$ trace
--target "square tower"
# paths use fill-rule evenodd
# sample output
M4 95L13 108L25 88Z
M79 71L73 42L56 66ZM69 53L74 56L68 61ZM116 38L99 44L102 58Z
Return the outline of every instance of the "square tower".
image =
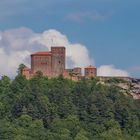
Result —
M85 77L88 78L96 77L97 75L97 68L91 65L85 68Z
M65 51L65 47L60 47L56 46L58 47L51 47L52 59L52 75L53 77L57 77L61 75L63 75L63 73L65 69L65 54L66 56Z

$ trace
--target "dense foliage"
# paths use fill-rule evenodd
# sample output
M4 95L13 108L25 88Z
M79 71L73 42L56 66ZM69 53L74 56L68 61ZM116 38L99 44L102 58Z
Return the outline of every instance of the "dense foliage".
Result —
M7 76L3 76L0 82L0 140L140 140L140 102L133 100L131 96L121 93L117 87L113 86L109 87L101 84L98 79L86 80L84 79L78 82L71 81L60 77L56 79L49 79L40 75L37 75L33 78L29 80L19 74L12 82Z

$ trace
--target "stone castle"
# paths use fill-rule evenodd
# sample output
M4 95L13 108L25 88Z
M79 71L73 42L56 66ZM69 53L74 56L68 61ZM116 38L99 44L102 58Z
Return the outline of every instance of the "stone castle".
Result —
M31 68L28 68L26 65L22 70L22 75L24 75L28 80L37 74L37 72L40 72L45 76L49 78L53 78L57 77L62 76L65 78L70 79L76 81L80 80L83 77L87 79L89 79L97 76L97 68L91 65L87 67L84 68L84 75L82 75L82 69L81 67L77 67L70 69L66 69L66 51L65 47L60 47L56 46L58 47L51 47L51 51L45 52L35 52L31 54ZM130 92L134 99L140 99L140 79L136 79L128 77L116 77L114 78L120 79L126 81L125 83L117 83L119 84L115 85L125 92L126 91L130 90ZM98 76L98 79L99 77L101 83L104 83L112 78L113 77L104 77ZM131 86L132 88L132 89L130 88Z
M51 51L45 52L35 52L31 54L31 69L26 66L23 68L22 73L27 79L29 79L33 77L38 71L42 72L43 76L47 76L48 78L52 78L59 77L60 75L66 78L77 81L77 80L81 79L82 75L82 68L80 67L76 67L72 69L66 69L66 51L65 47L62 47L59 46L55 47L51 47ZM84 69L84 77L89 78L91 78L97 76L97 68L91 65Z

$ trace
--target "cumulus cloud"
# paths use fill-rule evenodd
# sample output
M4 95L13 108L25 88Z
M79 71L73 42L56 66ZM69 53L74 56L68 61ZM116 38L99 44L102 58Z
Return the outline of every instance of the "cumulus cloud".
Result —
M67 36L56 30L52 29L45 31L42 33L36 33L31 30L32 29L24 28L20 28L16 29L12 29L1 32L0 30L0 75L7 75L13 78L16 74L17 69L19 65L19 64L23 63L26 65L30 67L30 55L32 52L39 51L49 51L51 46L64 46L66 47L66 51L67 67L70 68L77 66L82 67L92 64L94 65L94 61L93 59L89 57L89 52L86 46L83 45L78 43L72 43L68 40ZM98 69L98 75L101 76L130 76L127 72L123 70L117 69L112 65L103 65L105 66L100 66Z
M49 51L51 46L65 46L66 48L67 66L70 67L78 66L83 67L92 63L93 63L93 61L89 56L88 50L87 49L84 45L76 43L74 44L69 41L66 35L63 34L56 30L49 30L45 31L42 33L36 33L31 30L27 28L20 28L16 29L13 29L0 32L0 75L7 75L11 77L15 76L16 74L17 69L20 63L23 63L30 67L30 53L34 52L35 51Z
M104 66L100 66L98 69L98 73L97 71L98 76L120 76L125 77L129 76L129 73L127 71L115 68L115 66L113 65L102 65Z
M78 44L74 44L70 42L69 42L68 38L63 34L55 30L48 30L43 33L39 35L38 35L30 40L31 42L35 44L35 43L40 44L46 47L50 50L50 47L53 46L65 46L66 48L67 64L68 67L73 67L78 66L83 67L92 63L92 64L94 63L92 59L89 57L89 53L87 49L84 45L80 44L76 43Z

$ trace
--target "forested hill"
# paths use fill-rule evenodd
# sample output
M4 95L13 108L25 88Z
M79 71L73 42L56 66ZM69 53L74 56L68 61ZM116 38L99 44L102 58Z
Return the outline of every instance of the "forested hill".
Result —
M19 75L12 81L4 75L0 81L0 140L140 140L140 100L133 100L131 94L124 93L118 87L113 84L109 86L106 84L102 84L98 79L86 80L84 79L78 82L71 81L60 77L56 79L49 79L45 77L38 75L30 80L26 80L24 76Z

